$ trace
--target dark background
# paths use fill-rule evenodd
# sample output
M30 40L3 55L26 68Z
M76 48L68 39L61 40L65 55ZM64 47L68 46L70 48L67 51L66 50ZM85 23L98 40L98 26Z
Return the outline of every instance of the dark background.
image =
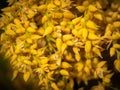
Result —
M7 6L8 4L7 5L6 0L0 0L0 9L1 9L3 8ZM1 14L1 10L0 11Z
M15 90L15 88L12 83L9 77L9 73L11 69L10 70L9 62L8 64L7 60L4 59L4 55L0 53L0 90ZM0 9L1 9L5 7L9 4L5 2L7 1L5 0L0 0ZM0 14L3 12L0 10Z

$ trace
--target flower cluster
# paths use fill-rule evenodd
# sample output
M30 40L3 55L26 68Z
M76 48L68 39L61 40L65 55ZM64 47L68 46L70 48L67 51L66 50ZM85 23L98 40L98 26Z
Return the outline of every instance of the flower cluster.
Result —
M119 3L115 2L111 2L111 3L106 0L8 0L10 5L2 10L3 12L0 18L0 27L4 32L0 35L1 48L0 52L5 53L5 57L10 59L10 63L13 69L13 75L12 80L14 80L19 73L22 73L24 81L28 81L28 79L33 78L38 81L38 85L45 90L73 90L74 84L74 79L79 84L82 80L86 84L88 84L88 80L100 78L103 85L109 84L113 73L108 68L107 64L108 60L104 60L103 53L106 49L107 51L108 49L110 57L117 55L117 57L114 63L115 68L120 72L120 42L119 44L120 38L120 8Z

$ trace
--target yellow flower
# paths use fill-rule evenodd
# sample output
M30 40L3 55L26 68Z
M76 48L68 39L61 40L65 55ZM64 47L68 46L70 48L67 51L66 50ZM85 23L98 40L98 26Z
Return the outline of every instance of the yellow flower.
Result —
M63 69L61 69L60 72L61 75L69 76L69 72L67 70Z
M91 52L92 45L91 44L91 40L90 42L89 40L85 42L85 51L86 53Z

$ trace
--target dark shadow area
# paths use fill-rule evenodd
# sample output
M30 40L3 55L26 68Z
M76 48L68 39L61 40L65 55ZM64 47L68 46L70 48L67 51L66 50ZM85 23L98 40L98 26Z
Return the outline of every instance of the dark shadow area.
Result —
M19 73L15 80L12 81L11 79L13 74L12 73L12 66L11 66L9 61L11 61L9 59L5 59L3 54L0 54L0 90L38 90L41 88L39 87L37 82L33 82L35 81L33 79L29 79L26 83L23 79L23 74L21 73Z
M118 88L115 90L120 90L120 73L119 72L115 72L115 73L111 79L112 87Z
M3 54L0 53L0 90L16 90L12 83L10 79L11 75L10 77L11 73L10 75L11 68L9 62L7 61L10 61L5 59ZM7 7L8 3L7 4L6 0L0 0L0 13L2 13L1 9L5 7ZM1 33L1 32L0 31L0 33Z
M9 62L7 61L10 61L5 59L3 54L0 54L0 90L16 90L10 78L11 76L11 68Z
M0 13L2 13L1 9L8 6L8 2L7 4L6 0L0 0Z

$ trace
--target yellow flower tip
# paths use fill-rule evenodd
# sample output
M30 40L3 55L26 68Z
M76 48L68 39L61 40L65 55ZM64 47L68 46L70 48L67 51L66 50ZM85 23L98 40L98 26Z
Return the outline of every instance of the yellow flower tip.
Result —
M62 37L63 41L67 41L72 39L74 37L70 34L63 35L63 39Z
M61 38L57 38L56 41L56 46L59 51L61 50L61 46L63 42L62 42Z
M15 36L16 34L14 31L9 29L10 30L6 30L5 33L8 35Z
M33 33L37 31L33 28L31 27L28 27L27 30L28 32Z
M80 22L81 18L82 17L76 17L78 18L74 18L72 21L73 24L76 25Z
M96 30L98 30L98 25L94 22L90 20L89 19L86 23L86 26L91 29Z
M76 7L80 13L83 13L85 11L86 7L84 6L78 6Z
M67 62L62 62L61 67L65 69L73 67Z
M30 77L30 72L26 72L23 74L23 78L26 83Z
M98 11L97 10L97 8L93 5L89 5L88 10L92 12Z
M94 17L99 20L102 21L103 19L103 17L101 13L94 13Z
M63 69L61 70L60 71L61 76L62 75L69 76L69 72L67 70Z
M101 52L97 47L93 47L93 52L98 55L98 56L102 58L102 56Z
M56 84L57 83L52 82L51 85L51 87L55 90L60 90Z
M52 4L54 3L49 3L47 6L47 7L48 10L52 10L56 8L56 5Z
M106 63L106 61L102 61L98 63L97 66L98 68L102 68Z
M37 7L37 8L39 12L42 12L46 10L47 8L48 7L44 4Z
M99 36L93 33L89 32L88 37L88 39L93 40L99 40L101 38Z
M111 47L110 50L110 57L114 56L116 51L117 50L113 47Z
M49 27L46 28L44 32L44 35L42 36L45 36L51 33L52 33L53 29L50 25Z
M79 62L75 64L74 67L78 72L82 71L82 70L84 66L84 64L80 62Z
M63 14L64 18L71 19L72 19L76 16L71 12L67 12L66 10Z
M54 0L54 4L58 6L62 5L61 4L61 1L59 0Z
M91 52L92 44L91 46L91 41L86 41L85 44L85 52L87 53Z

